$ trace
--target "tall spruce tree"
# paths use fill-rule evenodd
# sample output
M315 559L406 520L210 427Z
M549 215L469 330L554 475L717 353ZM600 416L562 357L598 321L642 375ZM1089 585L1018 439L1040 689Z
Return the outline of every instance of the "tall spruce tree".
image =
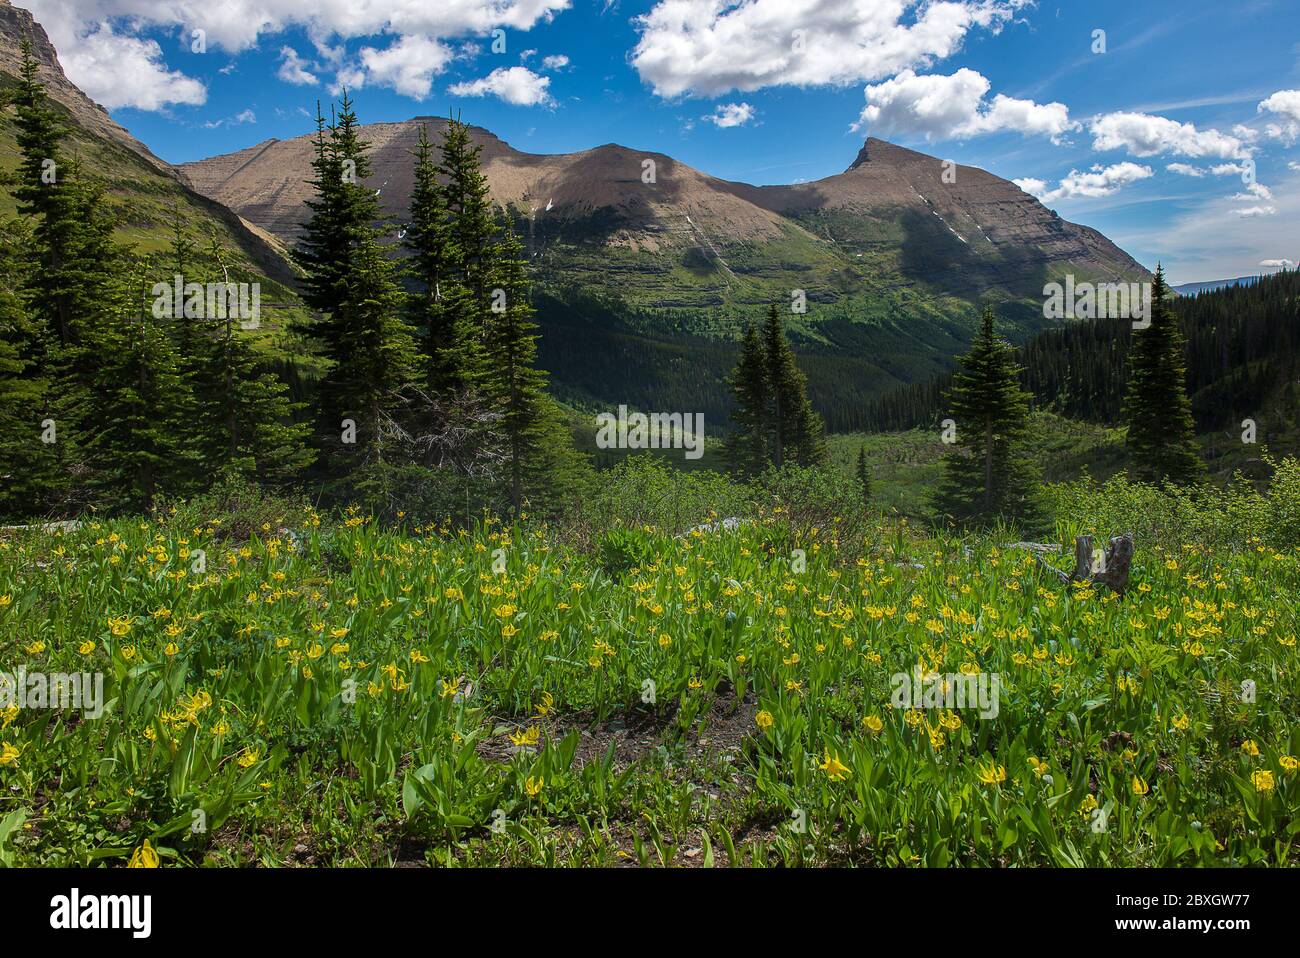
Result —
M21 246L26 240L17 222L0 224L0 518L21 519L44 514L58 502L59 475L52 445L41 440L48 427L41 415L51 383L39 364L45 352L38 325L33 322L21 294Z
M1171 305L1162 267L1158 265L1152 285L1149 326L1133 331L1129 355L1129 383L1125 406L1128 448L1138 477L1148 481L1185 485L1194 483L1202 477L1204 468L1197 451L1195 428L1186 386L1186 367L1183 338Z
M407 274L415 285L407 299L407 319L419 333L425 387L433 395L459 386L459 362L455 324L456 271L461 258L452 238L452 226L445 192L439 181L426 126L422 124L416 149L410 219L405 231L404 244L409 254Z
M866 452L866 447L863 443L859 449L855 470L857 479L859 483L864 504L869 504L872 496L872 486L871 475Z
M361 137L352 101L344 90L337 114L327 128L319 111L312 180L315 196L307 203L311 211L296 257L305 272L304 300L320 317L306 327L332 365L320 384L323 437L335 472L344 472L364 462L382 462L388 418L401 406L400 389L415 378L416 353L409 328L402 319L403 296L380 240L381 212L377 192L365 183L371 172L367 141ZM356 433L342 425L350 420Z
M814 411L808 398L806 377L799 368L784 330L780 312L775 304L769 310L762 337L770 400L769 434L772 463L779 468L788 462L806 466L823 464L826 460L824 429L820 418Z
M503 224L502 237L491 256L494 307L488 316L484 338L485 374L483 378L484 391L500 417L498 428L505 439L508 497L516 512L522 508L525 474L543 435L543 406L545 399L546 374L535 366L538 334L529 295L529 286L522 246L513 230Z
M726 452L731 466L746 475L758 475L771 463L769 426L771 398L764 347L756 327L752 323L747 326L742 340L739 360L728 381L734 405L731 417L736 427L726 442Z
M1014 348L995 334L993 309L984 308L980 329L953 380L949 395L950 412L956 426L956 450L944 456L944 474L936 495L936 509L960 521L990 521L1000 518L1012 521L1032 521L1039 516L1035 495L1038 476L1032 460L1025 454L1024 443L1029 423L1029 397L1019 386Z
M480 147L472 143L468 126L456 119L449 119L441 146L441 161L436 172L445 180L444 194L451 225L451 243L454 249L453 279L446 298L454 342L454 365L458 371L456 386L477 387L484 372L484 327L491 310L493 261L498 230L486 177L480 167Z
M216 316L204 318L196 356L195 381L200 400L199 430L205 437L204 465L211 475L236 475L271 485L286 485L296 481L315 457L307 447L309 428L297 420L302 405L290 401L288 386L270 371L262 370L248 340L240 334L241 320L228 309ZM228 257L214 230L209 234L207 282L228 285L234 281Z

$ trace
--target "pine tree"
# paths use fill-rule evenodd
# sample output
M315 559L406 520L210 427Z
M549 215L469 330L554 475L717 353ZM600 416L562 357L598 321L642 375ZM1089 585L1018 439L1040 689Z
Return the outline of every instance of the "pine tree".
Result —
M508 459L506 465L510 501L516 511L522 507L525 471L542 436L542 407L545 396L546 374L535 367L537 326L534 322L522 246L513 231L506 226L491 258L493 269L492 280L500 308L490 312L485 331L485 367L484 389L500 419L498 428L504 436Z
M778 308L771 305L763 333L764 354L770 400L769 432L772 463L778 468L787 462L808 466L823 464L826 460L824 429L807 396L807 380L797 365L793 351L786 337Z
M125 265L105 310L105 317L95 334L102 355L91 382L92 401L85 424L85 448L90 471L88 486L97 503L107 508L140 511L147 508L157 495L186 492L185 477L192 475L193 446L188 437L187 411L191 409L178 355L163 325L142 307L148 287L142 265Z
M856 466L856 475L861 489L864 505L869 504L872 496L872 487L871 476L866 451L865 443L860 445Z
M57 502L60 483L53 448L41 438L48 426L41 417L51 382L37 364L45 352L36 323L32 322L27 306L20 295L20 243L26 241L15 222L0 227L0 516L21 519L43 514Z
M1127 443L1138 476L1148 481L1185 485L1197 482L1205 470L1197 452L1195 428L1186 386L1186 368L1183 339L1170 302L1162 268L1158 265L1151 291L1149 326L1133 333L1129 357L1129 384L1124 415L1128 424Z
M965 453L955 450L944 457L944 472L935 507L960 521L1004 519L1030 521L1038 517L1034 494L1037 477L1035 467L1024 451L1024 439L1028 429L1029 398L1019 385L1013 347L995 335L993 310L987 307L969 353L960 359L961 369L954 375L949 395L950 411L956 426L956 442Z
M364 183L371 172L367 142L361 137L351 99L344 90L338 114L327 129L319 112L312 184L317 195L308 204L312 211L296 258L306 273L303 299L322 316L306 328L319 342L331 368L320 384L323 434L338 467L382 461L389 417L401 406L400 389L415 378L415 347L408 327L400 317L404 299L379 238L381 215L377 194ZM355 438L343 425L346 420L355 425Z
M769 424L771 400L764 349L755 325L750 324L746 328L737 365L728 381L734 405L731 417L737 428L727 440L727 456L733 467L745 475L756 475L762 472L770 463L769 436Z
M288 388L273 372L261 370L249 342L239 334L239 325L229 309L222 315L203 320L204 335L199 339L195 380L200 400L199 430L205 437L204 465L212 475L236 475L276 486L294 482L315 457L307 447L310 430L296 419L302 406L289 401ZM209 237L210 282L231 284L232 278L225 251L214 230Z
M415 156L414 181L410 210L410 221L405 231L404 244L410 254L408 274L417 287L408 295L407 320L420 332L425 386L431 394L437 394L456 387L459 374L453 312L450 300L455 294L455 271L460 262L458 250L452 240L452 225L443 188L439 182L426 127L421 125Z
M444 194L451 227L454 279L447 293L447 310L455 344L454 366L459 372L457 385L474 388L484 372L483 344L484 326L491 309L493 260L497 231L487 180L480 167L481 147L472 144L468 126L455 119L449 119L441 146L441 162L436 172L445 180Z

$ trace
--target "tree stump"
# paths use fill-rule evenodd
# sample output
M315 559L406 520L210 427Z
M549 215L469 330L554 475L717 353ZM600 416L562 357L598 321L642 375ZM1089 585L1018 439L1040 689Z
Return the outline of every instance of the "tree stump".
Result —
M1042 567L1056 575L1066 586L1076 581L1086 581L1095 585L1103 585L1118 595L1123 596L1128 586L1131 563L1135 550L1133 533L1129 532L1110 539L1104 555L1094 551L1092 535L1078 536L1075 543L1075 566L1073 572L1067 573L1052 566L1039 556L1035 556Z

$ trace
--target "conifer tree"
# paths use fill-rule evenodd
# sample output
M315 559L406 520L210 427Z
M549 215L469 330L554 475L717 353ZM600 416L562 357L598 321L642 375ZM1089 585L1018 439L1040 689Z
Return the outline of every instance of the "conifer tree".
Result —
M734 404L731 416L737 427L727 441L727 455L734 468L746 475L757 475L767 467L770 461L769 413L771 400L764 349L756 328L752 323L747 326L742 342L739 360L729 380L730 389Z
M485 365L484 390L500 418L498 428L505 438L508 496L516 512L522 507L525 472L542 436L542 409L545 396L546 374L535 367L537 327L534 322L522 246L513 230L503 226L502 237L491 257L495 306L487 318L484 347Z
M872 492L871 476L866 451L865 443L860 445L855 471L861 489L864 505L870 503Z
M1138 477L1149 481L1188 485L1201 478L1204 468L1197 452L1195 429L1186 384L1186 367L1183 338L1171 305L1162 267L1158 265L1152 286L1148 328L1133 330L1129 356L1129 380L1125 411L1128 428L1127 443Z
M404 299L379 238L381 215L377 192L364 183L371 172L367 142L361 137L351 99L344 90L338 113L327 129L319 112L312 184L317 195L308 203L311 212L297 256L305 272L304 300L322 316L306 328L321 344L323 354L333 364L320 385L323 434L338 466L354 466L364 461L381 462L384 456L383 439L388 418L402 403L398 392L415 377L415 346L408 327L400 318ZM342 424L352 422L356 435Z
M436 172L445 180L444 193L451 229L455 277L447 296L449 319L455 342L455 367L459 372L457 386L476 387L484 371L483 340L485 322L491 309L493 261L497 231L487 180L480 167L481 147L472 144L468 126L455 119L449 119L441 146L441 162Z
M826 459L824 429L807 396L807 380L797 365L793 351L786 337L778 308L771 305L763 333L764 353L770 399L770 427L772 462L778 469L788 461L806 466L823 464Z
M421 125L415 156L414 180L409 221L403 242L410 255L407 272L416 287L408 296L407 318L420 335L425 387L434 395L456 386L459 373L452 302L456 292L455 274L460 258L452 239L452 226L443 188L439 181L426 126Z
M0 516L21 519L43 514L57 502L60 485L56 461L50 444L42 441L48 427L40 412L45 409L50 380L37 363L44 353L37 326L31 321L26 304L20 295L19 243L24 239L16 223L6 223L0 230Z
M1029 521L1038 517L1035 499L1036 469L1024 451L1024 441L1028 428L1029 396L1020 388L1013 347L996 336L992 308L984 308L981 327L952 382L949 397L951 415L956 425L956 442L959 448L944 457L944 472L935 507L959 521L1003 519Z
M204 464L211 474L237 475L269 484L287 484L295 481L315 457L307 447L310 430L296 419L302 405L290 402L288 388L274 373L259 369L257 359L247 339L240 332L240 321L227 309L224 314L202 320L203 335L199 337L195 386L200 399L199 431L205 438ZM210 233L207 253L210 264L207 281L229 285L233 280L226 253L214 231Z
M105 309L105 317L95 334L102 355L91 381L92 402L86 420L84 441L90 472L88 487L96 502L107 508L140 511L147 508L157 495L187 492L185 478L193 473L193 445L188 436L193 424L186 417L193 404L188 401L180 360L164 326L142 307L149 284L141 264L126 264Z

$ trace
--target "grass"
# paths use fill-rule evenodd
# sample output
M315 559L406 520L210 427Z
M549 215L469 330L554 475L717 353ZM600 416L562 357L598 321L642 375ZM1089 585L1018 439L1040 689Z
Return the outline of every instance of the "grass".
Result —
M804 527L770 511L731 531L675 537L650 527L611 529L594 548L576 549L562 529L486 522L473 529L381 528L360 515L276 514L253 526L183 508L170 516L89 522L72 531L10 531L0 543L0 643L6 672L103 672L106 707L101 718L35 707L0 712L0 860L7 864L226 864L643 864L1088 865L1297 864L1296 602L1300 552L1250 545L1218 554L1200 546L1140 547L1128 596L1062 587L1026 554L1002 549L996 538L936 539L882 518L856 534L834 521ZM978 710L892 707L895 676L915 670L1000 678L997 715L981 718Z

